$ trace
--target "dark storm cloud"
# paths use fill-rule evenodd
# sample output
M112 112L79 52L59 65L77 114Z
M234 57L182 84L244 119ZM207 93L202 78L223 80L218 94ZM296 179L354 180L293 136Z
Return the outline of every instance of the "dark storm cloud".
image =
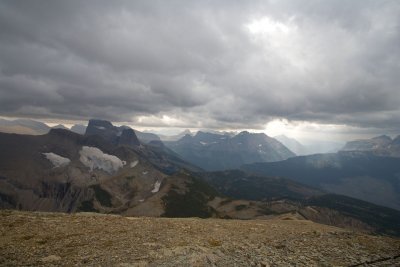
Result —
M396 1L129 1L1 1L0 6L0 115L69 119L83 119L99 117L117 121L130 121L147 125L177 124L187 127L257 128L274 118L367 126L389 127L400 122L400 27L400 2ZM163 119L163 114L173 119Z

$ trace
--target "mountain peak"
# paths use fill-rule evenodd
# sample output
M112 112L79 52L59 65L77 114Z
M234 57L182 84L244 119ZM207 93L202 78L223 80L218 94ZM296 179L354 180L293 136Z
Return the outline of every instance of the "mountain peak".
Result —
M102 127L107 129L112 128L114 127L110 121L97 119L90 119L88 125L88 127Z
M64 138L74 139L79 137L79 134L78 134L67 129L57 128L51 128L47 135L52 136L54 136Z
M111 122L105 120L91 119L90 118L88 125L86 129L85 135L99 135L106 139L112 141L113 143L115 138L119 133L119 131L117 127L113 126Z

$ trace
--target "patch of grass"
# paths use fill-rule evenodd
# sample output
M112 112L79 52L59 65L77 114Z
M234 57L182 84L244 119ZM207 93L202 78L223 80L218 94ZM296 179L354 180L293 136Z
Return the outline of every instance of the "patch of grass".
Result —
M220 246L222 245L222 241L214 239L209 239L208 241L209 245L213 247Z
M11 196L4 194L0 192L0 201L4 203L7 203L14 207L16 206L16 202L14 198Z
M184 194L180 194L172 189L169 194L163 197L163 200L165 204L165 213L162 215L165 217L193 217L208 218L212 216L215 211L207 205L207 202L217 195L216 191L205 183L205 182L192 178L191 183L187 183L188 191Z
M247 205L242 204L240 205L235 206L235 210L238 211L242 210L247 208Z
M232 202L232 199L228 198L220 202L220 205L224 205L229 203Z
M112 247L114 243L112 240L108 240L106 241L101 245L106 248L108 247Z
M112 205L111 199L112 197L108 192L103 189L102 189L100 185L93 185L90 187L94 190L96 199L100 202L101 205L107 207L111 207Z
M49 241L46 239L40 239L35 242L38 244L43 245L47 243Z
M20 238L24 240L29 240L33 238L35 236L33 235L25 235Z
M134 177L136 176L128 176L124 178L127 179L125 180L131 181L136 178Z
M262 208L259 210L262 214L267 215L277 215L280 213L275 211L274 211L269 208L269 207L265 205L260 207Z
M93 202L91 201L83 201L79 207L78 207L77 211L80 212L98 212L98 210L93 207Z

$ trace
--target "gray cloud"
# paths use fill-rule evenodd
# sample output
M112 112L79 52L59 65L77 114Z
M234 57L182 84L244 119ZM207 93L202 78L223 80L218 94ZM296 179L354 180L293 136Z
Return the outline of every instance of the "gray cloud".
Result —
M217 1L117 1L36 1L1 1L0 6L0 116L20 116L82 120L92 117L99 117L116 121L129 121L144 125L177 125L188 127L260 128L273 118L345 124L366 127L392 127L400 123L400 1Z

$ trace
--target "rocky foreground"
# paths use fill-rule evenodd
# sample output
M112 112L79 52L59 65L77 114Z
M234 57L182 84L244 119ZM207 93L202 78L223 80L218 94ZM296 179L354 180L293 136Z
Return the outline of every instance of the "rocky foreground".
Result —
M8 211L0 211L0 266L164 266L400 266L400 239L357 233L304 220L240 220L202 219L137 218L87 213L68 214Z

